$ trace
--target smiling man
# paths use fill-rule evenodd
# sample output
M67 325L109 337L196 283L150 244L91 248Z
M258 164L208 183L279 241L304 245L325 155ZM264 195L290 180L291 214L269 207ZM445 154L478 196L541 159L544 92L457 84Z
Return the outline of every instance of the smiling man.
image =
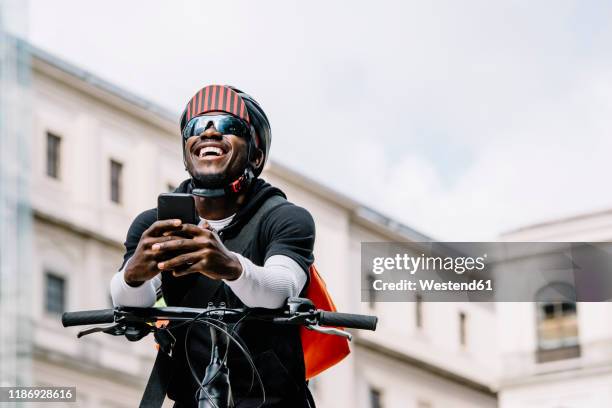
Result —
M270 149L271 133L269 122L262 108L252 97L233 87L212 85L201 89L188 102L180 122L185 167L191 177L183 182L174 192L193 194L201 221L198 225L181 224L179 220L157 221L157 209L150 209L137 216L128 231L123 265L111 280L111 293L115 306L152 306L161 293L168 306L200 307L224 302L230 307L280 308L287 297L301 295L308 281L308 270L313 261L314 223L308 211L287 201L283 192L259 178ZM243 322L236 330L249 349L263 381L266 394L266 407L313 407L306 384L303 353L298 328L259 322ZM176 339L171 361L167 393L177 408L197 406L197 382L186 363L185 326L171 329ZM229 347L228 362L232 390L237 407L257 407L262 401L257 385L251 387L251 368L237 348ZM210 358L208 328L194 326L186 350L199 381Z

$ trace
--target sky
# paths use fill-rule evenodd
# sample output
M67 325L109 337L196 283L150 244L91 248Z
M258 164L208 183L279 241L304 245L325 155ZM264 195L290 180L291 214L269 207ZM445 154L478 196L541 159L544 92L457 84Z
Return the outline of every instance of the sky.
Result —
M534 223L612 208L612 189L606 187L612 167L612 5L611 1L451 1L274 1L270 0L204 1L123 1L29 0L29 38L35 45L178 114L195 91L209 83L232 84L257 98L270 118L273 136L271 158L353 198L433 238L450 241L493 240L503 232Z

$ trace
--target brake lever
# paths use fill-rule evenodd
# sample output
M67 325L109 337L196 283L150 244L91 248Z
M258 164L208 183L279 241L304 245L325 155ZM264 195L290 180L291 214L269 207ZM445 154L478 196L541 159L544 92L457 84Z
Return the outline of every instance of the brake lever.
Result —
M116 336L125 334L125 327L121 324L115 324L115 325L103 327L96 327L81 331L77 332L77 339L87 335L98 332L102 332Z
M111 326L101 327L96 327L78 332L77 337L78 338L97 332L104 332L104 333L116 336L125 336L130 341L137 341L148 335L153 330L152 326L146 324L134 325L129 325L124 322L120 322Z
M274 323L279 324L285 324L300 325L304 324L306 326L309 324L314 324L316 320L315 319L315 315L311 312L305 312L307 313L302 312L289 317L276 317L270 320Z
M342 330L334 328L328 327L324 327L312 325L306 325L305 327L310 330L312 330L321 333L330 335L334 335L346 338L348 341L352 341L352 336L349 332Z

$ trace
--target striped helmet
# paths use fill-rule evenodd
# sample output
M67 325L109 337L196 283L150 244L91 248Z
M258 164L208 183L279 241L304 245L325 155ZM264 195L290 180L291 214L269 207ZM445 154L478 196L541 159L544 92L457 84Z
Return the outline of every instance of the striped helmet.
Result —
M249 95L234 87L227 85L210 85L201 89L190 99L181 116L180 123L181 134L191 119L204 113L216 111L225 112L233 115L243 120L251 126L255 131L256 137L252 142L264 152L264 161L258 170L254 171L256 177L260 174L268 157L271 141L271 129L267 116L257 101ZM183 143L183 151L185 141L182 137Z

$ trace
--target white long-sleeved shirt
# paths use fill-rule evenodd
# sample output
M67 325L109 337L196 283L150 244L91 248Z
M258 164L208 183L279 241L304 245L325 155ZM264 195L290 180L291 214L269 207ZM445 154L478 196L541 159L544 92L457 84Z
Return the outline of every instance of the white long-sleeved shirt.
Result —
M297 262L285 255L274 255L267 259L263 267L255 265L248 259L239 254L234 253L240 261L242 268L242 273L238 279L232 281L224 280L237 297L248 307L278 308L282 306L287 297L298 296L305 284L307 279L305 272ZM155 302L157 291L161 285L161 278L159 274L153 278L136 287L132 287L125 282L124 273L128 260L123 269L115 274L111 280L110 285L111 297L115 306L151 307ZM216 230L220 230L231 222L234 215L221 220L202 220L199 225L206 221Z

